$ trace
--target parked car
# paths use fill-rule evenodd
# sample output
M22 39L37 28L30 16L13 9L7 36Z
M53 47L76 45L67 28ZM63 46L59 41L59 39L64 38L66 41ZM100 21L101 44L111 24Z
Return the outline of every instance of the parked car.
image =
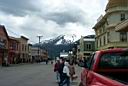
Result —
M128 85L128 49L108 49L110 50L105 50L97 51L91 56L90 60L86 63L83 64L85 65L82 65L83 69L83 71L81 73L81 79L80 86L124 86Z

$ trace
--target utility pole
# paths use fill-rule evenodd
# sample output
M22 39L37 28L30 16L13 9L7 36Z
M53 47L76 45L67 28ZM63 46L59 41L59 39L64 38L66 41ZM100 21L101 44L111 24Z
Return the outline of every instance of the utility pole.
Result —
M39 39L38 51L38 59L39 59L40 47L40 39L44 36L37 36Z

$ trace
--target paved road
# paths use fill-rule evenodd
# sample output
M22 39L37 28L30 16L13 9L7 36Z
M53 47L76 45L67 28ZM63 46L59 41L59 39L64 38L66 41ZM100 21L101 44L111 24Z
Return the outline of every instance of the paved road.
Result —
M14 65L10 67L0 67L0 86L58 86L58 85L55 81L55 73L53 71L53 65L37 64L24 64L20 65ZM71 86L78 86L79 80L78 78L77 80L71 83ZM76 69L78 74L78 76L81 70L81 68L80 67L76 67Z

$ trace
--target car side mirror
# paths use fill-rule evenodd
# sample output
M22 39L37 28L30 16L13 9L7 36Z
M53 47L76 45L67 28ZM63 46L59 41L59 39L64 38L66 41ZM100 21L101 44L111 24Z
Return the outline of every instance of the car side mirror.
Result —
M85 62L80 62L78 65L81 67L88 68L87 63Z
M86 62L84 62L84 68L88 68L88 66Z

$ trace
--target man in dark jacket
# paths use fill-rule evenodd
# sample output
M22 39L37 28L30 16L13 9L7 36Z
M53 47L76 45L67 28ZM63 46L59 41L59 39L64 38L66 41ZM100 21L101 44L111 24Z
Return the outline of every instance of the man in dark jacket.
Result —
M54 72L56 72L56 76L57 82L60 82L60 78L59 69L60 63L59 58L58 58L54 66Z
M63 74L64 62L64 58L62 56L60 59L60 65L58 71L60 75L60 79L59 86L63 81Z

